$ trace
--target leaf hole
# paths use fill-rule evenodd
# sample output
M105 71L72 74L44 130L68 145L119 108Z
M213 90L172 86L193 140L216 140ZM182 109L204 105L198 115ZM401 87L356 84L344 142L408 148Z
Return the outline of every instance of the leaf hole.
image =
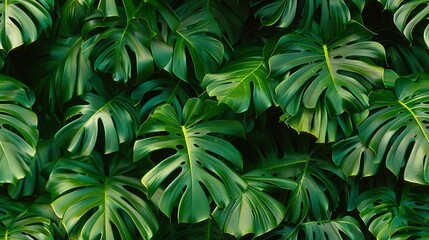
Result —
M343 57L344 56L337 55L332 58L334 59L342 59Z
M201 161L197 160L196 159L196 163L201 166L202 166L202 165Z
M196 132L193 134L197 135L200 135L200 132Z
M180 145L176 145L176 148L180 150L184 149L184 146L179 144Z
M193 146L197 148L201 148L200 147L198 144L194 143Z

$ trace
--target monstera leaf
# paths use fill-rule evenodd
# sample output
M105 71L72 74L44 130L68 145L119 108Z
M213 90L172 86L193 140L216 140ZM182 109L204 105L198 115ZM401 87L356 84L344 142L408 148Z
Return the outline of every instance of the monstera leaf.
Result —
M144 21L140 21L136 19L105 19L101 17L87 22L83 28L83 35L87 35L91 37L82 45L82 50L85 57L91 56L94 60L94 68L99 71L112 74L112 78L116 81L121 81L126 82L131 78L141 80L151 75L153 71L153 57L149 50L145 45L153 35L151 31ZM93 36L93 32L97 33L102 32Z
M267 129L251 137L252 138L260 160L257 168L267 172L272 176L292 181L294 183L286 199L286 213L284 221L295 224L300 222L307 218L315 220L329 219L330 214L329 209L334 209L338 206L339 198L338 186L336 185L335 178L343 177L341 172L331 163L322 149L316 146L311 138L304 136L297 137L296 133L287 130L281 127L270 126L272 133Z
M159 106L163 104L171 104L177 113L181 114L180 113L186 101L190 98L192 91L188 85L185 82L178 79L170 78L161 78L155 79L148 80L139 85L132 93L132 98L135 102L139 102L142 104L140 112L140 120L145 120L154 109Z
M429 19L429 0L414 0L406 1L400 0L402 1L387 1L386 6L390 10L394 11L394 22L397 27L411 43L413 40L413 36L414 30L418 24L426 24L426 26L423 33L423 38L425 42L427 48L429 48L429 27L426 23Z
M215 71L222 62L224 58L224 46L221 41L222 33L220 27L212 14L204 9L191 7L193 5L184 5L175 11L164 1L154 0L147 1L156 8L165 20L171 32L168 35L166 42L173 47L173 52L169 63L166 70L174 74L181 79L186 81L189 80L188 74L191 64L187 62L191 58L196 78L201 81L205 74ZM161 32L166 31L161 28ZM189 52L190 58L188 57Z
M238 239L247 234L251 234L255 237L259 236L277 227L285 216L286 212L285 206L280 202L265 192L271 188L290 189L297 187L297 184L291 180L272 177L267 173L263 171L253 171L242 176L249 184L247 189L243 192L242 196L234 200L224 209L217 207L213 213L213 216L222 230L226 233L232 234Z
M240 196L247 184L234 170L242 168L242 156L233 145L218 135L243 136L243 128L239 122L230 120L210 120L221 115L225 110L225 105L218 105L212 101L204 101L194 98L187 101L183 109L181 120L171 105L163 105L157 108L145 123L141 126L139 133L144 139L137 140L134 147L135 159L139 160L158 150L164 150L167 154L160 158L161 162L154 167L142 178L142 183L147 187L149 198L159 189L166 185L165 190L161 196L158 206L170 219L174 208L178 202L178 210L177 215L179 222L199 222L209 218L211 213L211 198L217 206L224 208L233 200Z
M375 175L378 171L381 161L376 158L374 151L363 143L362 142L359 136L354 136L340 141L339 141L333 145L332 152L333 150L332 156L333 160L336 165L341 167L343 171L346 176L358 176L360 173L362 177L366 177Z
M111 159L102 159L96 155L91 155L86 157L76 158L63 158L57 162L47 184L47 188L54 200L52 206L56 214L60 217L69 235L81 239L131 239L135 238L142 239L150 239L158 228L157 220L149 205L145 200L144 191L138 179L130 174L137 169L131 165L128 160L118 157Z
M262 239L269 239L273 240L277 239L284 240L296 240L303 239L316 240L323 239L321 240L340 239L348 239L365 240L364 236L360 228L359 222L351 216L347 216L332 220L331 219L318 221L313 221L303 222L298 225L294 227L286 225L282 225L282 226L267 234L262 237Z
M363 61L362 58L382 59L384 55L384 48L377 42L368 41L370 34L357 23L353 23L348 26L348 30L345 34L325 43L317 33L301 34L296 33L288 34L279 39L277 48L269 61L273 77L279 77L288 73L276 89L277 99L281 107L291 116L305 113L301 109L313 109L321 115L326 115L332 118L344 113L352 114L362 112L369 106L367 94L373 86L382 86L383 69L367 61ZM325 128L324 132L329 131Z
M217 73L204 75L203 83L203 87L206 87L207 91L210 96L216 96L219 102L222 102L230 106L235 112L239 113L247 111L251 105L255 108L255 110L258 115L274 104L274 94L273 88L270 83L272 81L268 76L268 70L262 56L262 49L255 47L247 47L245 50L235 56L236 61L232 61L227 64Z
M84 41L80 36L70 36L66 38L58 38L54 43L40 49L39 53L40 63L35 65L31 72L40 79L39 84L35 87L35 91L44 97L49 98L47 101L52 109L58 108L75 96L79 96L91 89L90 80L94 73L92 66L91 61L86 58L82 55L81 47ZM49 91L48 94L42 95L43 91Z
M11 201L4 196L0 196L0 238L5 239L32 239L49 240L53 239L53 233L52 229L50 225L50 219L38 214L31 211L31 207L26 204L15 201ZM41 206L34 205L33 208L41 208Z
M4 50L7 52L24 44L28 44L34 42L43 30L47 33L52 24L52 20L49 11L53 8L54 0L2 0L0 3L0 49Z
M8 185L8 191L9 195L14 199L18 199L24 197L30 197L34 195L40 196L45 190L46 179L41 174L42 170L46 167L49 162L53 162L60 158L60 151L58 147L53 139L51 140L38 142L36 154L30 166L31 174L28 174L25 178L21 179L14 185Z
M411 182L425 184L429 183L428 163L426 159L429 155L429 97L428 90L429 82L428 77L415 81L405 78L396 79L395 91L384 90L371 94L370 103L371 101L370 116L359 126L359 134L364 144L368 146L375 151L377 161L386 160L386 166L397 176L405 165L404 179Z
M396 194L392 188L384 187L376 188L362 193L358 199L358 208L361 218L369 228L370 232L378 239L424 239L429 237L429 202L427 196L428 187L424 187L410 184L407 183L401 194Z
M137 117L134 109L128 96L121 94L111 97L110 94L103 94L99 89L100 95L90 92L84 95L81 99L88 104L80 105L75 105L68 109L65 115L66 124L56 133L55 138L59 145L67 147L67 150L73 153L79 153L82 155L89 155L99 139L99 132L104 133L104 153L111 153L119 150L119 144L129 141L134 138L137 128Z
M30 166L33 160L38 139L37 120L37 116L31 109L34 102L34 95L28 87L16 80L4 75L0 75L0 167L1 171L0 178L0 183L11 183L15 184L17 180L23 178L30 173Z
M271 26L275 24L279 27L286 28L290 26L295 17L297 10L298 0L277 0L266 3L261 0L251 0L251 6L254 7L263 2L262 7L254 9L259 9L255 13L256 17L260 19L262 25L267 26Z

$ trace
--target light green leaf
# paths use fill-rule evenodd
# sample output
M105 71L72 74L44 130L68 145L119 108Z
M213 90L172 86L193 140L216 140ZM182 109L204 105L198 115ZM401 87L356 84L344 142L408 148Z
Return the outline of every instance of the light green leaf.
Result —
M359 134L364 144L375 150L377 161L386 160L386 166L397 176L405 165L404 180L422 184L429 184L429 178L428 163L426 159L429 154L429 96L428 92L429 80L424 78L416 82L405 78L396 79L395 91L384 90L371 94L371 104L369 117L363 122L359 128Z
M31 211L31 207L24 203L10 200L3 196L0 196L0 239L14 239L19 240L32 239L49 240L54 239L53 232L49 218L36 214ZM33 205L34 208L39 208L42 206Z
M52 20L49 11L53 8L54 2L53 0L2 0L0 3L0 49L4 50L7 52L22 45L31 43L37 40L43 30L47 33L52 24Z
M243 128L239 122L231 120L210 120L221 115L225 110L224 105L218 105L212 101L204 101L193 98L187 101L183 109L183 119L179 119L177 114L171 105L163 105L157 108L145 123L140 127L139 134L143 139L137 140L134 147L135 160L139 160L158 150L170 150L161 158L161 162L154 167L142 178L142 183L147 187L149 198L164 184L165 190L162 194L158 207L170 218L174 207L178 203L178 222L199 222L209 218L211 213L210 198L212 198L215 204L222 208L226 207L232 200L238 198L247 185L236 172L235 169L242 169L242 158L240 152L230 143L217 135L222 134L233 136L244 136Z
M316 33L306 34L288 34L279 39L277 50L269 61L273 77L279 77L291 72L276 89L277 97L280 104L289 114L295 115L302 106L312 110L320 101L326 104L327 111L331 117L347 112L352 113L361 112L369 106L367 95L372 86L382 86L383 69L361 58L384 59L384 47L380 44L369 40L370 34L358 24L350 24L344 35L326 43Z
M82 155L89 155L95 147L96 143L100 141L99 133L104 133L104 152L108 154L119 150L119 144L132 140L137 132L137 118L136 113L129 98L123 94L118 95L113 97L109 96L99 95L89 92L81 98L88 104L80 105L75 105L69 108L65 114L65 120L66 124L56 133L55 138L59 145L67 147L67 150L73 153L78 153Z
M0 183L10 183L15 184L17 180L23 178L30 173L30 166L34 156L36 147L38 140L37 115L30 109L34 102L34 95L29 88L20 82L10 77L4 75L0 75L0 169L2 169L2 174L0 174Z
M248 188L243 192L241 196L234 200L224 209L218 207L213 211L213 216L222 230L226 233L232 234L238 239L245 235L250 234L254 237L259 236L273 229L278 226L285 216L286 212L286 207L280 202L266 192L264 192L271 188L292 189L296 187L296 183L290 180L273 177L269 177L269 173L257 171L253 171L242 176L249 183Z
M57 162L47 184L47 188L54 200L52 204L55 213L60 217L69 235L78 239L131 239L135 238L142 239L150 239L158 228L158 222L149 204L145 201L144 190L138 179L130 174L137 169L129 164L129 160L118 157L104 160L96 156L87 156L82 158L63 158Z
M210 96L216 96L219 102L224 103L231 107L235 112L240 113L247 111L252 106L258 115L274 104L274 90L270 82L274 81L268 77L268 71L262 55L262 49L251 46L247 46L244 51L239 52L234 56L235 60L228 63L217 73L204 75L203 84Z

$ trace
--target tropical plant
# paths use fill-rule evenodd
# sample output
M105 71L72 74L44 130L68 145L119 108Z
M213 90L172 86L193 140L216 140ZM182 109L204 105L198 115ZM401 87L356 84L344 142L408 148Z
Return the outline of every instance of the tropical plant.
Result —
M90 0L2 0L0 6L0 237L6 239L367 239L428 239L429 232L429 0L206 0Z

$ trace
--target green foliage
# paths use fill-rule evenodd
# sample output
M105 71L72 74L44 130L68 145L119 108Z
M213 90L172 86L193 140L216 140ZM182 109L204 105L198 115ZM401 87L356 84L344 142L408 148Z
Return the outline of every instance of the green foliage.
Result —
M429 149L429 4L428 0L185 0L63 0L2 0L0 8L0 239L332 239L429 239L428 165Z

